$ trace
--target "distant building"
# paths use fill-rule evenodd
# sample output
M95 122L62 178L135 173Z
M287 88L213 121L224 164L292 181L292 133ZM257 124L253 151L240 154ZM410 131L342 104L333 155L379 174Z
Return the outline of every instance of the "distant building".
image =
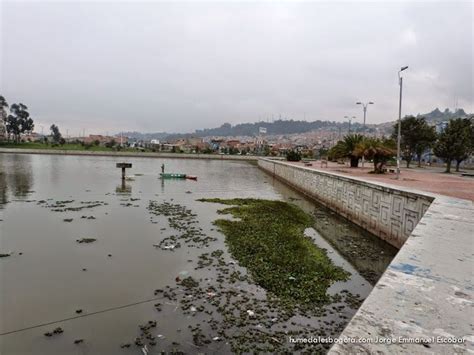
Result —
M22 140L28 142L35 142L40 141L42 140L44 136L40 134L33 132L32 133L26 134L22 136Z

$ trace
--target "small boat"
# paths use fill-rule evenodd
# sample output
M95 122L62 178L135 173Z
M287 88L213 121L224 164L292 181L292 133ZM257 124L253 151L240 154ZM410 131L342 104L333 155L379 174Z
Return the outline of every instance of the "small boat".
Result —
M184 179L186 178L186 174L174 173L160 173L160 177L163 179Z
M186 179L197 180L197 176L178 173L160 173L160 178L163 179Z

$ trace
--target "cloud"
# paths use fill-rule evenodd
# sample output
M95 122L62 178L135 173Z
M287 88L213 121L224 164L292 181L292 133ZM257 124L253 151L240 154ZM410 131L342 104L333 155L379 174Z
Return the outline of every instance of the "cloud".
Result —
M402 32L401 41L402 44L408 46L415 46L417 43L417 36L414 30L412 29L407 29Z
M355 105L357 100L375 101L368 114L368 122L382 122L396 118L398 98L397 71L403 64L411 66L405 74L404 109L407 113L425 112L436 107L452 107L455 96L466 110L473 111L472 3L462 2L242 2L44 2L2 2L0 17L2 27L0 82L3 94L11 102L23 101L30 107L33 117L47 125L57 123L71 132L137 130L192 131L197 128L217 126L225 122L240 123L275 117L342 120L345 115L362 115L360 107Z

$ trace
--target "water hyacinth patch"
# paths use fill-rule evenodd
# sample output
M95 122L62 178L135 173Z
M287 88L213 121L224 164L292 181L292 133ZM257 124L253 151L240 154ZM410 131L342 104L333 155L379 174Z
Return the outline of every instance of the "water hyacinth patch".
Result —
M312 240L304 235L304 230L314 224L312 217L296 206L282 201L276 201L256 199L201 199L197 201L226 204L233 206L217 211L221 214L230 214L239 220L220 219L214 222L221 230L225 234L230 253L240 264L248 269L255 282L271 293L283 300L292 301L302 305L315 304L321 305L330 302L330 296L325 292L333 282L348 280L349 273L334 265L324 251L314 244Z

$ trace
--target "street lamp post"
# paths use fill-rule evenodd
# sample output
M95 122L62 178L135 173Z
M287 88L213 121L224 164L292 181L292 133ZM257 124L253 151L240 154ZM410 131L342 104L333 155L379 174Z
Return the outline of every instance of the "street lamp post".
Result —
M350 135L351 131L351 121L352 119L356 119L356 116L351 116L353 117L347 116L345 116L343 117L349 120L349 128L348 132Z
M397 167L396 178L398 181L400 174L400 156L401 134L401 116L402 100L403 78L401 74L404 70L408 69L408 66L404 66L398 71L399 83L400 88L399 99L399 110L398 125L397 146Z
M370 101L366 103L360 102L356 102L357 105L362 105L363 109L364 116L363 123L364 128L365 128L366 122L366 114L368 105L374 104L374 102Z
M367 109L368 105L374 104L374 102L370 101L365 103L361 102L356 102L357 105L362 105L363 109L364 118L363 119L363 127L365 131L366 125L366 117ZM362 156L362 168L364 168L364 163L365 161L364 156Z

